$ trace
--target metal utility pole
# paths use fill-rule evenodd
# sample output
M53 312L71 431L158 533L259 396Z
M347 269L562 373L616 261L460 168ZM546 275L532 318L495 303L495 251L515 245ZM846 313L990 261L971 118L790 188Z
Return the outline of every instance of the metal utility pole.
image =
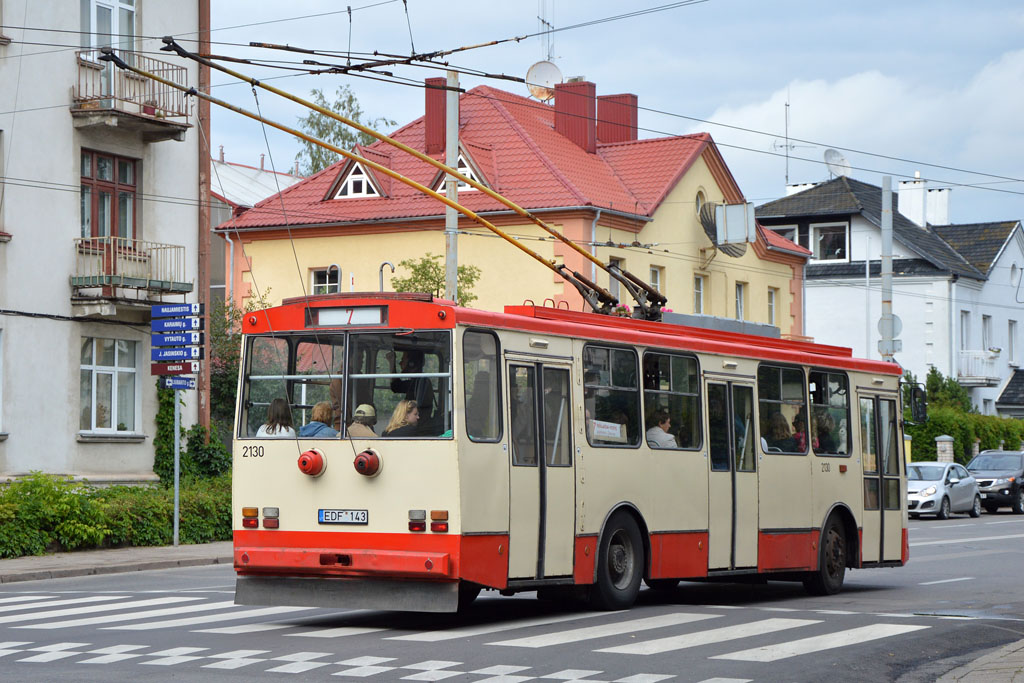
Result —
M882 315L878 327L881 337L878 348L883 360L894 363L894 354L902 350L902 341L894 338L901 332L902 323L899 318L893 315L892 308L892 205L891 176L882 176L882 203L881 226L882 245L881 260Z
M446 165L452 168L457 168L458 156L459 95L458 90L458 74L454 71L447 71L446 113ZM457 271L458 263L457 246L458 212L452 206L447 206L445 216L446 258L446 279L445 298L454 301L458 301L457 280ZM451 175L447 173L445 184L447 198L453 202L457 201L457 180Z

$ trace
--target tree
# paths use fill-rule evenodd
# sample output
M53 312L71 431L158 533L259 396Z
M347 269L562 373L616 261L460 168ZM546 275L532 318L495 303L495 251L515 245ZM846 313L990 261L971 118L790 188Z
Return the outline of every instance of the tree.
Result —
M439 296L443 296L446 284L446 276L443 256L428 253L418 259L407 259L400 262L399 266L410 270L410 276L403 278L392 278L391 283L396 292L427 292ZM481 273L480 268L470 265L459 265L457 271L458 305L467 306L479 297L471 293L472 288L479 279Z
M972 403L968 391L952 377L946 377L933 365L929 370L925 380L925 386L929 406L946 406L954 408L964 413L977 413Z
M357 144L368 145L376 139L368 135L314 110L310 110L306 117L299 117L299 127L304 133L343 149L351 149ZM369 122L362 121L364 113L353 91L346 85L338 86L333 103L328 101L322 90L314 89L311 93L311 100L318 105L374 129L396 125L395 121L382 117L374 119ZM306 176L311 175L337 162L341 157L336 153L311 142L299 139L303 149L295 156L300 166L300 173Z

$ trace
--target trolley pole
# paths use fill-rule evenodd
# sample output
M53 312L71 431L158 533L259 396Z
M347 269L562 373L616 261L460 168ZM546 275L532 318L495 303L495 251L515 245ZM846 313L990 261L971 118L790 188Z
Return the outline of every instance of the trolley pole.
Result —
M447 71L446 113L446 165L452 168L457 168L458 156L459 97L458 88L459 83L457 71ZM446 277L445 298L454 301L458 301L457 278L458 257L457 253L458 227L458 212L452 207L447 205L445 215L446 259ZM457 201L457 181L454 176L447 174L445 184L446 197L453 202Z

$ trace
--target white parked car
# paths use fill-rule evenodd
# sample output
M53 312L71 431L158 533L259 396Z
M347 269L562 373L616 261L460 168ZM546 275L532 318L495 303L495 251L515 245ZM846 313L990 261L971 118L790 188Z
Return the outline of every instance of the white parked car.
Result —
M982 504L977 482L964 466L953 463L927 462L913 462L908 465L908 508L910 517L916 518L924 514L934 514L937 519L947 519L951 513L967 513L972 517L980 517Z

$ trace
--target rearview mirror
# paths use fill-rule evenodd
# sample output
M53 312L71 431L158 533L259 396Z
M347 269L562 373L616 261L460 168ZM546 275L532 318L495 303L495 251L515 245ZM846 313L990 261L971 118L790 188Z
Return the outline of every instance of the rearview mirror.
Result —
M927 398L925 390L920 386L913 386L911 389L911 410L912 420L916 423L923 423L928 420L927 411Z

